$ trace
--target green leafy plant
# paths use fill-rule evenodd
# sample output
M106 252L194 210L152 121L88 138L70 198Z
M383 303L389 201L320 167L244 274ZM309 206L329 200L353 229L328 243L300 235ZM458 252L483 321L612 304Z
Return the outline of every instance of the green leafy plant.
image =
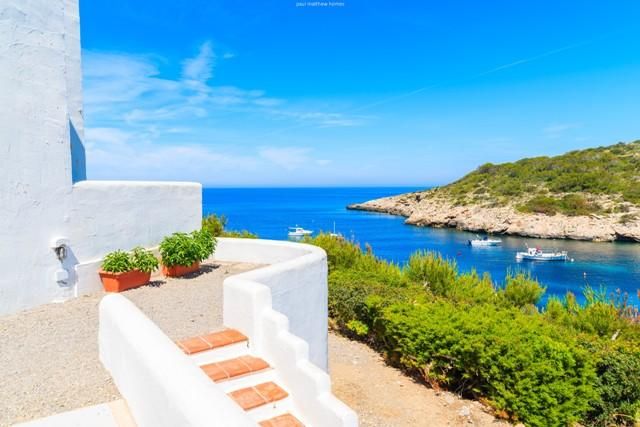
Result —
M155 255L152 252L141 247L137 247L132 250L131 257L133 265L135 269L145 273L151 273L159 267L159 262Z
M207 230L212 236L217 237L253 238L258 238L257 234L244 230L227 230L228 219L223 215L210 214L202 219L202 229Z
M511 272L508 272L505 282L505 286L501 293L508 302L518 307L523 307L529 305L536 305L544 294L546 289L542 286L527 273L520 272L515 274Z
M131 271L135 268L133 260L129 253L121 250L117 250L106 255L102 263L101 267L103 271L113 273L121 273Z
M126 252L121 250L117 250L106 255L102 264L102 270L106 272L115 273L121 273L136 270L146 273L150 273L159 267L158 259L154 256L152 252L140 247L136 247L130 252Z
M421 375L428 383L480 399L492 406L498 415L533 426L566 426L579 424L589 426L633 425L640 420L640 325L637 310L632 309L624 296L608 297L603 289L584 288L585 302L581 303L569 292L564 299L550 297L543 310L538 307L546 289L527 274L508 272L504 287L496 286L489 275L479 275L475 272L460 273L455 263L435 253L416 252L404 268L377 258L371 251L365 252L356 243L322 234L307 241L323 248L327 253L329 264L329 314L335 327L349 336L363 338L375 348L386 352L389 360L410 372Z
M181 266L188 266L206 259L214 252L216 244L216 238L207 230L203 229L189 233L175 233L164 238L160 245L160 251L162 262L166 267Z

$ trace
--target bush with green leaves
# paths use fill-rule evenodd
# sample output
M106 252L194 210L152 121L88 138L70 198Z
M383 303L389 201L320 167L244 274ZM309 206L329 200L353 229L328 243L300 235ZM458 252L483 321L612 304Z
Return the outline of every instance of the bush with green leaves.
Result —
M117 250L106 255L101 266L102 270L106 272L117 273L121 273L136 270L146 273L150 273L157 269L159 265L158 259L154 256L152 252L140 247L136 247L130 252L126 252L121 250Z
M551 296L542 310L537 307L546 289L527 274L509 272L503 286L496 286L488 274L480 275L476 272L460 273L455 263L433 253L417 252L404 267L379 259L370 251L364 252L356 243L322 234L307 241L322 247L327 253L329 265L329 314L338 330L369 343L378 349L386 349L390 359L410 371L419 372L429 382L482 399L494 407L499 415L519 420L534 426L564 426L579 423L589 426L631 425L640 419L639 407L640 325L628 319L637 319L637 311L630 310L625 298L607 296L602 290L585 289L586 303L580 305L570 292L563 300Z
M529 305L536 305L540 301L546 290L546 288L542 286L527 273L522 272L516 273L508 272L505 281L505 286L501 293L508 302L518 307L523 307Z
M175 233L164 238L160 245L160 251L162 262L166 267L183 266L190 266L195 263L203 261L209 257L214 252L216 244L216 239L208 230L204 229L188 233Z
M595 355L597 377L596 388L599 398L593 401L587 419L591 425L606 426L637 426L640 422L640 350L637 346L615 341L595 342L586 342L585 347Z
M540 317L524 314L516 309L508 309L486 304L461 308L445 300L422 305L396 304L382 310L374 324L378 342L389 352L390 358L406 368L419 372L429 381L447 385L458 392L475 397L483 397L497 410L531 426L568 426L581 420L590 408L590 403L598 397L595 390L596 376L589 353L578 346L575 340L559 328L546 324Z
M257 234L244 230L236 231L238 230L227 230L226 227L229 220L223 215L210 214L202 218L202 229L209 231L213 237L219 237L249 238L258 238Z

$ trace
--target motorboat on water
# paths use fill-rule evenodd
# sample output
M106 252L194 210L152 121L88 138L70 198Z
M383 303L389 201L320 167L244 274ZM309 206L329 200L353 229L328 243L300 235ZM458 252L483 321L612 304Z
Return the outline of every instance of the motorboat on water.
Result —
M527 260L530 261L565 261L569 260L568 253L567 251L545 251L541 249L536 247L537 248L527 248L527 251L521 252L516 252L516 260L519 261Z
M311 235L313 232L312 230L308 230L303 228L296 225L295 227L289 227L288 236L291 237L302 237Z
M502 244L502 240L500 239L495 238L491 238L487 236L481 238L480 236L476 235L477 237L476 239L472 239L468 241L469 245L476 247L498 246Z

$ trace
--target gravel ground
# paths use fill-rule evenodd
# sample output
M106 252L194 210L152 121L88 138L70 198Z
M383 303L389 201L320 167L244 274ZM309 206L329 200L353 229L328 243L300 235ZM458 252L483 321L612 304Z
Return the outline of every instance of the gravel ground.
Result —
M97 341L98 323L98 304L104 292L93 295L80 297L61 304L48 304L11 315L0 317L0 426L42 417L86 406L112 401L121 397L99 361ZM123 294L131 300L155 322L173 339L178 339L220 329L222 325L222 282L225 277L256 267L248 264L207 263L203 264L202 272L185 279L165 279L159 276L154 276L150 285L128 291Z
M379 354L364 344L347 339L330 332L329 339L330 370L332 381L332 388L335 395L358 413L361 427L448 426L510 426L510 424L496 419L488 413L485 407L478 402L463 399L449 392L438 392L414 381L395 368L388 366Z

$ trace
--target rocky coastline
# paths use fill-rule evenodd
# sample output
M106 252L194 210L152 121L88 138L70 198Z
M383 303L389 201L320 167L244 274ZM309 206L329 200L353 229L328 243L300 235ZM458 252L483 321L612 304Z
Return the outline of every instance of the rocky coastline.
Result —
M377 199L366 202L349 205L346 209L386 213L406 217L405 223L416 226L445 227L474 232L511 235L526 237L552 239L567 239L600 242L627 241L640 243L640 221L637 217L631 220L624 220L624 214L577 216L534 214L520 212L511 206L491 207L476 205L457 205L444 198L432 197L429 191L405 194Z

